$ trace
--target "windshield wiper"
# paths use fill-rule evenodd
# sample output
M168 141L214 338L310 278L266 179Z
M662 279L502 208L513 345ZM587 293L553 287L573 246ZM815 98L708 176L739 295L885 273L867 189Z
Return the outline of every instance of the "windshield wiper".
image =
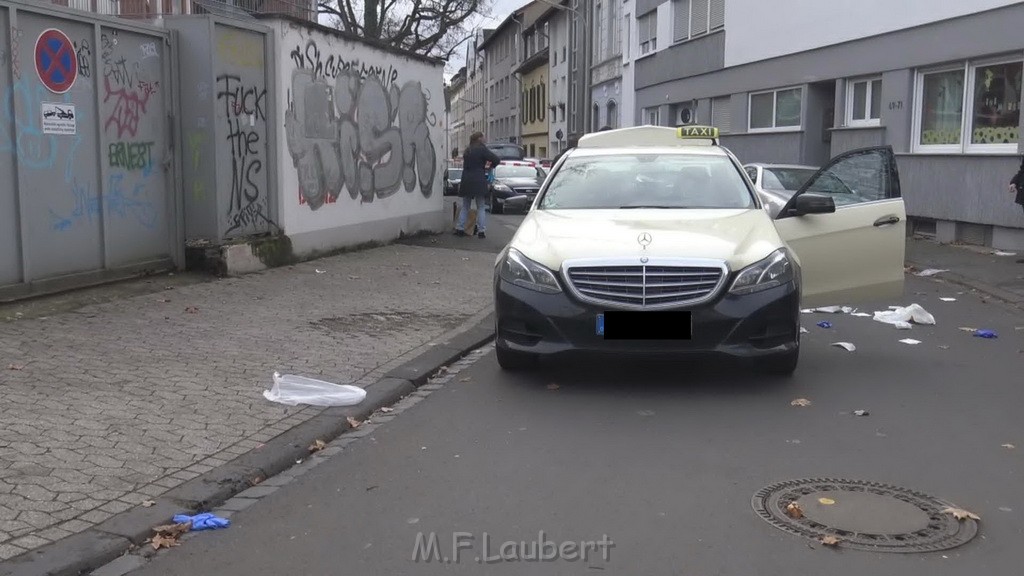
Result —
M620 206L619 209L673 209L686 208L682 206L662 205L626 205L624 206Z

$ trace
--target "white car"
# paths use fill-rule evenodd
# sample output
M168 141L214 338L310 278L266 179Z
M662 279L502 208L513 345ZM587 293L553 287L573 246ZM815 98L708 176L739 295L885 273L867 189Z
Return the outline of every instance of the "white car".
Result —
M756 192L760 195L765 207L774 218L786 203L801 186L818 172L818 167L799 165L752 163L743 166L753 184Z
M529 368L539 357L571 352L670 354L710 353L752 359L770 373L791 374L799 363L800 308L899 297L904 283L905 213L894 154L889 146L852 151L836 158L792 196L775 219L768 214L739 161L718 143L715 127L690 126L677 129L647 126L588 134L554 166L512 240L497 257L494 278L497 359L503 369Z

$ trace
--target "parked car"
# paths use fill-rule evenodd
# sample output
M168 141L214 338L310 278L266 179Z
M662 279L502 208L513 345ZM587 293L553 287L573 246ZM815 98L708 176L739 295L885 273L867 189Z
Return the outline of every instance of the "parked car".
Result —
M491 213L503 213L507 209L525 212L533 202L546 177L546 171L525 161L502 161L495 169L495 181L491 186L490 209Z
M604 355L717 355L751 361L768 374L789 375L797 368L800 351L801 308L884 300L903 294L906 214L893 147L881 146L850 151L836 157L801 186L774 218L769 215L733 153L719 144L717 128L702 126L674 128L643 126L584 135L547 177L530 211L496 261L493 280L497 361L506 370L529 368L540 358L581 351Z
M444 196L454 196L458 194L459 186L460 182L461 182L462 168L449 168L445 170L444 181Z
M502 160L522 160L525 156L525 152L522 147L511 143L490 143L486 146L497 155Z
M797 165L751 163L744 166L745 170L750 178L770 215L774 218L798 189L820 169L816 167Z

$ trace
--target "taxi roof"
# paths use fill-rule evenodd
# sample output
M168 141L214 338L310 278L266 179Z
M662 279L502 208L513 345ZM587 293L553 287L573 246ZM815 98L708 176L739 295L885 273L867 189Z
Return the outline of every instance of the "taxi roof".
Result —
M636 152L638 148L650 153L675 154L681 153L709 155L727 155L726 150L718 144L718 128L707 126L686 126L675 128L648 125L610 130L585 135L581 137L573 155L594 155Z

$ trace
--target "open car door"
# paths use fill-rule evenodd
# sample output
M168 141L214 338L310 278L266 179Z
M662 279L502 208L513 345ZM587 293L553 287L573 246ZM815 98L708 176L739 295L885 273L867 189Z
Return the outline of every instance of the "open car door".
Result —
M817 173L798 190L778 214L775 223L781 237L798 256L802 272L802 306L813 307L896 298L903 294L906 216L895 158L891 146L855 150L839 155Z

